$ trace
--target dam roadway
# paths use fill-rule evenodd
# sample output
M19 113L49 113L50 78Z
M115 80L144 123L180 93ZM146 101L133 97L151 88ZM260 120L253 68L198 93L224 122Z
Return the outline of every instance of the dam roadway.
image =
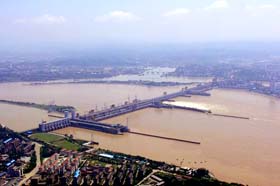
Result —
M212 83L207 83L203 85L199 85L193 88L187 89L182 89L181 91L169 94L165 94L161 96L155 98L143 100L135 100L131 103L129 103L119 106L112 106L111 108L102 110L101 111L91 112L85 115L81 116L80 117L80 118L93 120L95 121L99 121L118 116L124 114L136 111L142 109L155 106L157 104L162 102L163 101L169 100L177 97L184 96L188 94L195 95L203 95L207 96L209 94L205 93L205 92L212 89Z

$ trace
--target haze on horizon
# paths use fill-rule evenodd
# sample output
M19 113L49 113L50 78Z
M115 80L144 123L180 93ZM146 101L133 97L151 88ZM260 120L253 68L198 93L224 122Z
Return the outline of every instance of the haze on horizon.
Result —
M131 1L127 0L119 1L108 0L104 1L90 0L76 1L60 0L45 0L41 1L33 0L24 1L14 0L9 1L2 1L0 8L0 22L1 26L0 33L0 48L5 49L16 47L23 48L45 46L92 46L131 43L184 43L219 42L276 42L280 41L280 26L277 22L277 19L280 15L280 2L276 0L262 1L264 0L207 0L199 1L191 0L187 1L181 0L143 0Z

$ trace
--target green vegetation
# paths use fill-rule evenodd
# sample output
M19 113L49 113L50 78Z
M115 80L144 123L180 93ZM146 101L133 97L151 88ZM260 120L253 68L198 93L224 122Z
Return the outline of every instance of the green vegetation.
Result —
M35 133L30 136L30 138L39 142L48 143L46 144L52 145L59 148L63 148L69 150L75 150L77 151L84 150L80 141L77 141L71 138L72 137L65 136L65 137L53 134L47 133ZM45 149L45 153L48 154L46 151Z
M54 145L56 145L56 146L70 150L75 150L77 151L79 149L80 145L76 143L71 142L65 139L64 140L60 140L55 142Z
M140 156L136 155L136 156L128 154L126 154L119 152L114 152L109 150L103 149L99 149L95 152L98 153L105 153L110 154L114 156L114 159L109 159L110 162L107 163L115 164L119 164L119 162L125 159L126 160L135 160L143 162L149 162L149 166L153 169L158 169L158 167L163 167L167 165L165 162L156 161L154 160L148 159L145 157ZM102 161L103 157L98 157L98 159ZM115 161L117 162L114 162Z
M37 139L43 141L47 143L51 143L59 140L64 139L64 137L53 134L47 133L34 133L36 134L32 134L30 137L33 139Z
M92 160L90 163L91 166L95 166L98 165L104 167L109 164L109 163L97 160ZM116 165L118 164L113 164ZM110 163L110 165L111 165L111 164Z
M57 112L62 113L67 110L74 110L76 109L72 106L66 106L52 105L40 104L28 102L13 101L9 100L0 100L1 103L11 104L14 105L30 107L39 109L46 110L52 112Z
M44 143L44 144L40 149L40 159L41 163L43 162L44 158L47 158L51 156L55 153L58 153L60 150L60 148L50 145L46 143Z
M25 174L30 172L36 167L36 163L37 159L36 154L34 151L33 153L30 160L29 164L24 168L23 173Z

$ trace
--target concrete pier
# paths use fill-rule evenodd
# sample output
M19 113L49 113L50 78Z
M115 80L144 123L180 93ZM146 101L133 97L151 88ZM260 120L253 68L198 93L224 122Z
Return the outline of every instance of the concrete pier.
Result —
M187 140L175 138L167 137L156 135L143 133L130 131L129 133L139 135L151 137L163 139L168 140L176 141L181 142L194 144L198 145L202 144L200 142Z

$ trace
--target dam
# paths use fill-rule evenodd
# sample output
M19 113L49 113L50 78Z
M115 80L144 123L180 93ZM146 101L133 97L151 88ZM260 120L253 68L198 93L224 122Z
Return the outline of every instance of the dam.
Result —
M87 114L81 116L78 114L76 114L74 110L70 111L71 112L66 111L64 117L55 121L49 122L44 121L38 125L41 132L48 132L63 128L70 127L75 127L98 131L107 133L116 134L122 134L130 131L128 127L120 124L106 124L99 121L103 120L121 115L150 107L157 108L175 108L195 111L204 113L209 111L207 111L195 108L183 107L167 105L162 103L163 101L172 99L173 98L192 94L197 95L201 95L208 96L209 94L204 92L211 89L211 83L207 83L203 85L198 85L198 86L190 89L184 88L180 91L174 93L168 94L164 93L164 95L159 97L154 98L145 100L135 100L131 103L126 103L123 105L117 107L113 105L109 109L105 109L97 112L90 112Z
M206 83L204 84L200 84L197 86L189 89L185 88L177 92L169 94L164 93L163 95L155 98L143 100L135 100L131 103L126 103L120 106L118 106L112 105L111 108L106 109L99 111L94 111L79 117L82 119L90 120L99 121L107 119L114 117L131 112L132 112L150 107L158 107L162 103L161 102L182 96L191 95L209 96L210 94L205 92L212 89L212 83Z

